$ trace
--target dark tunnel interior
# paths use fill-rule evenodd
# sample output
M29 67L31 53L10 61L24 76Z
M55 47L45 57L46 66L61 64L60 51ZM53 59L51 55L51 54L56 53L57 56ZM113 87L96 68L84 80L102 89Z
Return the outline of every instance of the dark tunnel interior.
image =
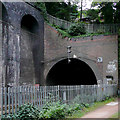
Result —
M22 28L32 33L37 34L38 34L39 27L38 23L35 18L30 15L25 15L22 19L21 24L21 28Z
M47 76L46 80L46 84L49 85L93 85L97 84L97 81L95 75L92 70L86 63L82 61L77 59L71 58L70 61L70 63L68 63L68 59L65 59L59 62L52 67Z
M1 13L2 13L2 17L0 16L0 19L5 22L8 22L8 14L7 14L7 11L4 5L0 2L0 6L2 6L2 12ZM2 18L2 19L1 18Z

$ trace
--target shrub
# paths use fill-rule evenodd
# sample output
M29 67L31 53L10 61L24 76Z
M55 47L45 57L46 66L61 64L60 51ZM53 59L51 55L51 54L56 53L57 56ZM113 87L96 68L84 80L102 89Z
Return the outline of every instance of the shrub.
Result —
M82 35L86 33L86 30L83 23L74 23L76 24L72 24L68 30L68 33L72 36L77 36Z
M61 34L62 38L69 37L71 36L65 31L60 29L57 29L57 30L60 36Z
M41 112L40 113L40 118L43 119L49 119L47 118L52 119L61 119L65 118L66 114L65 112L66 106L65 104L61 104L58 100L58 102L48 103L43 107Z
M47 119L63 119L67 116L72 115L75 111L82 110L84 106L85 107L87 107L85 108L89 107L89 104L76 104L78 103L68 105L66 104L61 103L60 101L56 102L50 102L50 101L46 103L41 110L41 111L37 108L30 104L25 104L20 107L19 108L18 112L15 114L11 114L6 117L4 115L3 120L4 118L15 119L23 119L21 120L28 119L44 119L42 120Z
M20 105L18 112L15 114L11 114L6 117L6 118L17 119L23 119L21 120L28 119L38 119L40 115L40 111L38 110L39 109L30 104L25 104L21 106Z
M72 104L67 106L66 111L66 115L72 115L75 111L82 110L82 105L80 104L75 103L77 104Z
M20 107L18 112L17 115L18 118L39 118L40 111L38 110L39 109L30 104L25 104Z

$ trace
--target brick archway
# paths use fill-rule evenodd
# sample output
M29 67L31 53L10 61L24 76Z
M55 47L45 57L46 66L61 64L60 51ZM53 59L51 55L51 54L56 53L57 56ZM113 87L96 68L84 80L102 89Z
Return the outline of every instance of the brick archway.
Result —
M47 77L46 78L46 84L49 85L92 85L97 84L97 80L95 75L91 68L90 69L89 65L82 61L78 59L72 58L70 59L70 63L68 63L68 59L64 59L58 62L52 67L48 73Z
M28 14L24 16L23 17L21 21L21 50L20 57L21 55L20 65L21 63L20 68L21 72L20 73L20 82L23 81L27 84L39 84L40 82L40 68L37 66L40 65L40 64L38 60L39 52L39 35L40 37L39 30L39 25L37 21L32 15ZM22 84L21 82L20 84Z

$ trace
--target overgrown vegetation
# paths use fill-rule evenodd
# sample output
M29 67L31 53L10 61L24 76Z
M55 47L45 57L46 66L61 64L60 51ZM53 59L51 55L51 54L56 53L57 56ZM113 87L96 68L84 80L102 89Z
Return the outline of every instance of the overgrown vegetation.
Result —
M61 119L65 118L66 114L65 110L66 112L66 104L61 104L59 100L58 102L49 103L49 102L46 104L45 105L42 109L40 113L40 118L45 119L49 119L47 118L52 119Z
M72 38L86 37L90 36L93 37L91 36L104 35L109 35L113 33L106 32L101 31L103 30L99 30L95 33L88 33L86 32L86 34L81 34L77 32L73 34L76 34L76 36L70 35L67 29L65 29L61 26L56 26L58 25L48 23L49 25L55 28L58 32L58 34L62 36L62 38L63 38L67 37L71 39ZM72 30L75 31L77 30ZM72 29L74 29L73 27ZM85 31L87 30L83 30ZM78 24L78 23L77 22L77 24ZM76 29L76 28L75 27L75 29Z
M72 118L76 118L80 117L86 113L109 102L114 100L116 99L112 98L106 97L103 102L97 102L92 104L84 103L74 103L74 102L68 105L69 104L65 104L60 101L56 102L52 102L52 104L50 101L48 102L40 109L30 104L25 104L20 107L16 114L11 114L7 116L8 117L3 116L3 119L9 118L10 119L23 119L21 120L28 119L57 119Z
M6 117L4 115L3 119L6 118L19 119L23 119L21 120L26 119L62 119L66 117L66 116L70 116L71 115L76 111L81 110L85 107L88 107L88 104L71 104L69 105L65 104L61 104L63 103L59 101L57 102L49 103L49 102L45 104L41 110L40 110L36 107L32 106L34 105L29 104L25 104L21 106L16 114L11 114Z
M68 30L68 33L72 36L77 36L82 35L86 33L86 31L85 27L83 23L74 23L76 24L72 24Z
M47 19L47 13L56 17L62 19L73 22L73 23L69 29L67 30L64 29L64 25L62 26L56 26L55 24L51 25L54 26L58 31L59 35L62 35L63 38L68 37L68 38L81 37L92 36L102 34L108 35L106 34L112 34L110 33L106 33L101 29L99 29L95 32L97 33L87 33L85 28L84 25L85 23L86 24L88 24L84 21L84 24L83 24L83 21L79 21L81 20L80 17L81 11L80 11L76 8L78 8L78 3L76 2L72 2L75 4L71 4L71 2L52 2L35 2L35 6L41 10L45 20L48 22L50 22ZM119 17L117 17L120 13L120 8L119 6L120 2L116 3L116 4L104 2L94 2L96 3L92 3L92 7L98 6L98 9L92 9L84 10L81 12L86 13L83 15L90 19L89 23L107 23L105 24L112 23L120 23ZM112 8L116 8L116 10L114 9ZM113 19L114 17L114 21Z
M44 2L35 2L34 5L41 10L41 12L45 20L47 21L47 14L46 7Z
M19 109L16 114L11 114L6 117L6 118L19 119L23 119L21 120L26 119L31 119L35 118L38 119L40 115L40 112L38 108L33 106L34 105L29 104L25 104L21 106L20 105ZM3 118L5 118L4 116Z

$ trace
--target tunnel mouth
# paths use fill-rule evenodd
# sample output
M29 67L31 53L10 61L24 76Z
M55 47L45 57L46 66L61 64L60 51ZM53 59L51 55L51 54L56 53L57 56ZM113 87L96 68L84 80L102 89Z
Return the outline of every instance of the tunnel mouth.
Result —
M21 21L21 28L31 33L33 33L37 35L39 34L39 30L38 32L39 28L39 25L37 21L33 16L28 14L28 15L23 16L22 20Z
M95 85L97 84L97 80L95 75L93 71L89 66L89 65L82 61L78 59L74 58L70 58L70 62L68 62L68 59L65 59L58 62L52 67L48 73L47 77L46 78L46 83L48 86L51 85Z
M0 20L3 20L1 21L5 23L3 24L8 23L8 14L6 8L2 2L0 2L1 11Z

